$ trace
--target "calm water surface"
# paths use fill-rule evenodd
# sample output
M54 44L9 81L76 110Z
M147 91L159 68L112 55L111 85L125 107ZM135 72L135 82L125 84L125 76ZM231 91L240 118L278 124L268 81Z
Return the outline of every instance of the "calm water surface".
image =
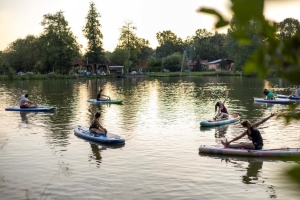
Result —
M285 199L299 199L298 187L285 176L285 171L299 164L295 162L271 159L198 155L198 146L203 145L219 146L222 139L235 137L245 130L238 124L214 128L200 128L199 122L214 117L214 105L216 101L223 100L225 91L229 89L229 99L226 105L230 113L238 113L242 119L248 119L253 122L267 116L272 112L281 112L287 108L281 105L254 104L253 97L262 97L262 89L268 88L275 93L290 94L293 86L279 79L259 80L253 78L231 77L186 77L182 78L134 79L64 80L0 82L0 95L1 114L0 145L0 199L162 199L266 199L270 198ZM265 142L265 148L300 147L300 122L293 122L286 127L283 120L274 117L262 125L260 129ZM126 139L126 145L112 146L91 143L75 136L73 130L75 125L79 124L88 126L92 118L88 108L102 112L101 123L111 132L119 135ZM58 107L57 112L27 113L4 111L5 107L19 105L18 89L30 94L29 98L41 105ZM100 105L87 103L87 99L94 98L100 85L112 99L124 99L123 105Z

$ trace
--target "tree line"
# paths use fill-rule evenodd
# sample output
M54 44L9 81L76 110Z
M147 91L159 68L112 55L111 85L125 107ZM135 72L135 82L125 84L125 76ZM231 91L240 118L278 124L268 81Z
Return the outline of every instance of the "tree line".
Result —
M6 49L0 53L0 73L14 73L20 71L32 71L42 73L54 72L64 74L68 74L72 68L75 60L82 60L96 67L100 64L112 63L123 65L128 71L139 68L140 61L147 61L147 66L153 71L160 71L164 68L174 71L179 71L181 66L183 49L186 49L189 59L196 62L196 71L202 71L200 60L232 59L235 64L234 70L243 71L243 67L248 58L262 45L268 45L269 41L260 35L255 31L262 25L255 19L249 20L247 26L240 24L234 15L229 23L228 31L226 34L215 31L214 33L210 32L205 29L199 29L195 31L194 35L186 37L185 41L170 30L167 30L156 33L156 37L159 45L155 50L151 48L148 40L138 37L135 32L137 28L132 21L126 21L120 29L120 33L118 44L112 53L103 49L103 36L100 21L101 15L97 10L94 2L90 2L90 6L86 18L86 23L82 30L88 42L84 55L81 51L81 46L77 41L68 24L63 11L52 14L45 14L41 23L43 27L43 31L39 36L29 35L22 39L18 39L8 45ZM281 22L275 24L273 31L278 41L283 41L291 38L300 32L300 23L297 19L287 18ZM242 41L236 39L235 34L240 30L245 30L247 34L253 42L247 44L247 40Z

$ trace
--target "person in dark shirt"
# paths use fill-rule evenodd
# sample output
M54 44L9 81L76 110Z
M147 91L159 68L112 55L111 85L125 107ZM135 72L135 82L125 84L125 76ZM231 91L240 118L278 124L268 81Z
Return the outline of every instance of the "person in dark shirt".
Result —
M107 130L102 126L101 126L99 121L101 114L100 112L95 112L97 113L92 112L91 109L88 109L88 111L94 115L94 117L89 128L89 131L93 133L99 134L103 134L105 135L107 134Z
M96 97L97 101L99 101L102 100L100 101L110 100L110 97L101 93L104 91L99 87L99 90ZM103 98L104 97L106 98Z
M263 148L263 140L259 130L258 131L257 127L262 124L275 115L275 113L271 113L271 115L256 123L252 124L247 120L244 121L240 124L244 127L248 129L240 135L233 139L229 141L221 141L221 142L225 147L236 148L254 149L259 150ZM243 142L236 144L230 144L233 142L240 139L247 135L248 137L252 142L252 143L247 142Z

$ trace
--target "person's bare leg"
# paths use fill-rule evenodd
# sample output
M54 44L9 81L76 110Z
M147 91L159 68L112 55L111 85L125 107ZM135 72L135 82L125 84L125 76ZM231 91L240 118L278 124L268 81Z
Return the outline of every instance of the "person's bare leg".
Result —
M252 143L240 142L242 143L232 144L226 145L227 141L226 139L226 142L222 141L220 142L225 146L223 147L236 148L240 148L251 149L255 149L255 147Z

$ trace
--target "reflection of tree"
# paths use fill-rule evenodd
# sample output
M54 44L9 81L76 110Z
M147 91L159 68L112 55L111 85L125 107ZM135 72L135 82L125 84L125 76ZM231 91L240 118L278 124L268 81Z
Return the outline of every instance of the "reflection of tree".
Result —
M94 159L96 162L97 167L99 168L102 161L102 157L100 152L103 150L107 149L103 147L99 148L99 146L95 144L91 144L91 147L93 155L91 156L89 156L89 161L91 161L91 159Z

